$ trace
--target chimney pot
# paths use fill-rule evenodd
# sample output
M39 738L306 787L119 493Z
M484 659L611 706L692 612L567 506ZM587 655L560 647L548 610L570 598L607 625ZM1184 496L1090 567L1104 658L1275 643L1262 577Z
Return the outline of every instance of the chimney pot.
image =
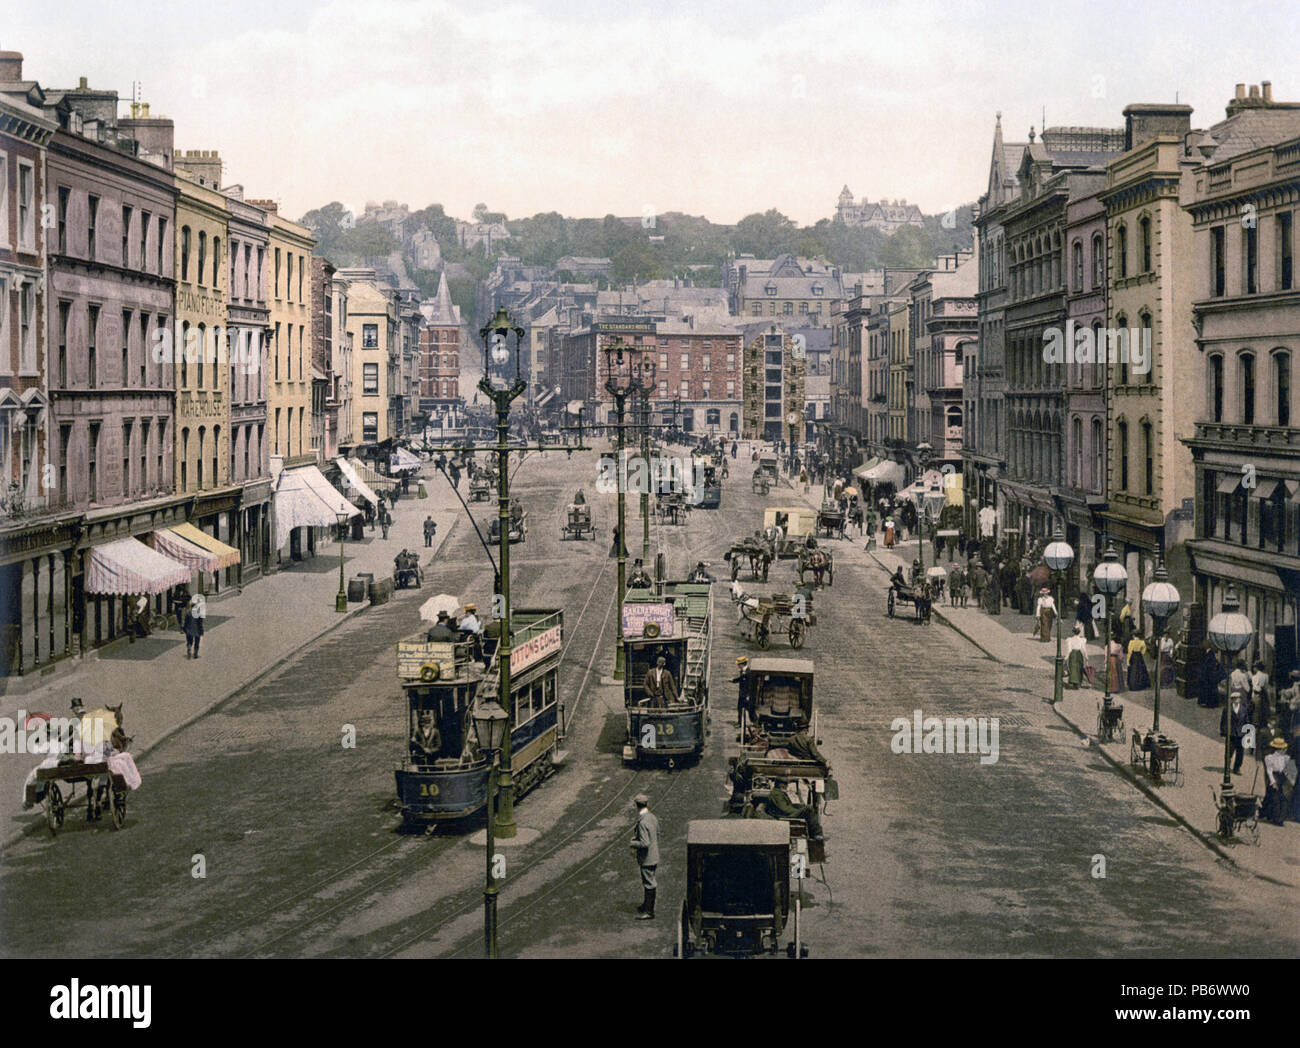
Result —
M1237 83L1235 89L1235 99L1242 100L1246 98L1246 85L1243 83Z
M88 89L88 79L84 76L79 78L79 89Z
M1249 89L1249 97L1252 99L1260 99L1260 89L1258 85L1251 85Z
M1273 100L1272 91L1272 86L1271 81L1262 81L1261 88L1264 101L1271 104Z
M22 80L22 68L23 56L21 52L11 51L0 51L0 82L16 82Z

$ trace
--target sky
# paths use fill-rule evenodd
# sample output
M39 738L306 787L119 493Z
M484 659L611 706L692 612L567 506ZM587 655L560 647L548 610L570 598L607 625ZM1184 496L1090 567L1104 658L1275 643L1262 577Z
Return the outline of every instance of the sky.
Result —
M80 77L129 101L135 81L152 110L176 121L176 149L217 149L225 162L225 183L241 183L250 197L270 197L292 217L337 199L358 213L368 201L398 200L418 209L434 202L466 219L477 202L514 218L552 210L577 218L685 211L725 223L774 206L804 226L831 215L843 184L859 199L905 199L934 214L973 200L985 189L995 116L1000 110L1007 141L1024 141L1032 124L1122 127L1125 104L1179 100L1194 107L1194 127L1220 120L1237 82L1272 80L1279 100L1300 99L1300 84L1284 79L1297 69L1294 12L1286 4L1007 0L791 3L787 0L580 3L575 0L232 0L194 4L167 0L0 2L0 48L24 53L24 76L49 88L72 87Z

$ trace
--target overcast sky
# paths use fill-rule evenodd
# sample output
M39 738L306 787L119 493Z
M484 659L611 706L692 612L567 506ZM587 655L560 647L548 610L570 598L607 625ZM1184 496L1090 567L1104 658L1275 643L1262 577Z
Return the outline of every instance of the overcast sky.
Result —
M1196 127L1219 121L1236 82L1274 81L1275 98L1299 99L1294 11L1285 4L1010 0L792 3L787 0L583 3L572 0L364 0L233 0L195 4L164 0L16 3L0 0L0 47L25 53L25 75L47 87L72 87L80 75L129 99L134 80L153 109L176 120L176 147L220 150L228 183L241 182L250 196L276 198L291 216L336 199L358 212L367 200L395 199L419 208L436 201L463 218L480 201L515 218L553 209L577 217L679 210L727 223L774 206L804 225L829 216L845 182L858 198L907 198L931 214L978 197L985 184L995 113L1001 110L1007 140L1023 141L1030 126L1079 125L1121 126L1126 103L1179 100L1193 106Z

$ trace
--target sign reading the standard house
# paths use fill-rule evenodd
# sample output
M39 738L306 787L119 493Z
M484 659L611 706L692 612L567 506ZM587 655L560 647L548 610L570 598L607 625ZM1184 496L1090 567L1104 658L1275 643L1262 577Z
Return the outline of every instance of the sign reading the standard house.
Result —
M653 623L658 627L659 636L671 636L674 629L674 613L672 605L667 603L637 602L624 604L623 610L622 630L624 638L644 637L646 624Z

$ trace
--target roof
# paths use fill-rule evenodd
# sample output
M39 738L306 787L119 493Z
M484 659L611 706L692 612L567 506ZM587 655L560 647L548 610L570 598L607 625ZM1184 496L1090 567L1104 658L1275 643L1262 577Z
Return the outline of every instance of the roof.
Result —
M790 837L790 823L780 820L754 819L719 819L715 820L693 820L688 825L687 846L728 845L789 846Z
M748 665L748 671L752 673L783 673L813 675L814 671L814 664L811 660L765 657L752 659Z

